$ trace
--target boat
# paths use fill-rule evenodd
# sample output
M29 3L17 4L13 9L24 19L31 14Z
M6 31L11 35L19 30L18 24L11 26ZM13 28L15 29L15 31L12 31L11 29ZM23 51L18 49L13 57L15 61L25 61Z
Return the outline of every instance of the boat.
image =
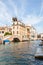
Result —
M43 46L39 46L37 49L35 54L35 58L39 59L43 59Z
M6 40L3 41L3 44L7 44L11 42L10 41L6 39Z

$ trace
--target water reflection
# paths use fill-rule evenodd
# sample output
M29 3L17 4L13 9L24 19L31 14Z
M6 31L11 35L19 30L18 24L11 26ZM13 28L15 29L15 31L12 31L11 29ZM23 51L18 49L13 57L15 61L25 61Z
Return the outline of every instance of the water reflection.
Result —
M34 58L34 56L36 49L39 45L39 43L42 43L39 41L28 41L30 42L25 42L13 43L13 42L9 44L5 45L0 45L0 65L39 65L37 64L42 65L43 65L43 60L38 60Z
M39 45L39 46L43 46L43 40Z

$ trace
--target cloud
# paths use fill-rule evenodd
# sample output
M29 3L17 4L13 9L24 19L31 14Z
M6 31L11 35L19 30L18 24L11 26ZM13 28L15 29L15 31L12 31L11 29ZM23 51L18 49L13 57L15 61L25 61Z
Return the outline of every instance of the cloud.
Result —
M42 10L43 10L43 3L41 2L41 9L39 15L37 15L37 13L34 13L34 10L33 10L33 14L26 14L27 11L26 10L25 7L26 7L27 1L26 0L18 0L18 2L20 2L21 5L20 6L21 8L18 8L17 4L15 2L13 2L13 0L9 0L10 4L13 8L14 9L14 12L16 16L22 19L23 21L22 22L24 22L25 24L31 24L31 25L36 24L40 22L43 21L43 16L40 15L42 14ZM36 12L36 11L35 11ZM31 13L32 13L32 12Z
M18 0L18 2L15 3L16 0L9 0L6 2L9 3L10 6L11 6L11 9L9 10L9 7L8 8L5 2L3 3L3 0L2 1L0 1L0 21L2 21L3 24L10 23L11 22L11 18L13 15L14 17L17 16L19 19L24 20L22 22L24 22L25 24L32 24L33 25L33 24L36 24L40 22L43 21L43 17L42 14L43 14L43 3L41 2L41 9L40 9L40 12L38 16L37 13L35 15L34 10L31 12L31 14L26 14L27 13L27 10L25 9L25 7L27 8L26 4L27 4L27 0ZM12 12L12 16L11 13L8 12L13 8L14 11ZM18 2L20 2L18 3ZM19 4L20 3L20 5ZM20 8L19 7L20 6ZM18 3L18 4L17 4ZM19 6L18 6L19 5ZM28 5L29 6L29 5ZM36 12L36 11L35 12Z
M28 24L32 24L30 25L35 24L41 21L42 17L40 17L33 15L27 15L27 16L23 18L24 23Z
M43 0L42 0L40 8L40 12L39 16L43 16Z
M16 1L16 4L14 0L8 0L10 5L11 5L14 11L13 13L15 13L13 14L19 18L22 18L24 16L25 12L26 0L20 0Z
M29 14L22 18L22 21L23 19L24 23L34 25L34 24L38 24L39 22L43 22L43 1L41 1L40 10L40 12L38 16L36 12L35 14L36 10L34 13L34 9L32 14L32 11L31 14Z
M8 12L7 7L1 0L0 2L0 23L5 24L10 23L10 19L11 17L9 13Z
M8 2L11 7L11 9L10 10L9 9L6 4L5 2L2 1L4 0L0 1L0 21L3 21L0 23L5 24L10 23L11 19L12 16L15 17L15 16L19 18L20 16L22 19L24 12L24 6L23 8L24 4L22 3L23 1L22 0L20 1L21 5L21 6L20 10L17 5L16 6L15 2L12 1L14 0L8 0L7 2L7 4ZM8 12L8 10L9 12L12 8L13 10L12 15L10 15L12 14ZM22 13L21 14L21 12L22 12Z
M8 0L9 3L12 7L14 11L13 14L15 14L15 16L18 16L18 9L15 3L15 2L12 1L14 0Z

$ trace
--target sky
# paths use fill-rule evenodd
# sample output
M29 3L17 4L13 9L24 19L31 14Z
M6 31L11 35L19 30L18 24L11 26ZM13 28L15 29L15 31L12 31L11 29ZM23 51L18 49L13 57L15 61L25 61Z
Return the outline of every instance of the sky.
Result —
M34 26L34 29L35 27L38 33L43 33L43 0L0 0L0 26L8 25L8 26L12 24L12 17L16 17L20 20L27 25L31 25Z

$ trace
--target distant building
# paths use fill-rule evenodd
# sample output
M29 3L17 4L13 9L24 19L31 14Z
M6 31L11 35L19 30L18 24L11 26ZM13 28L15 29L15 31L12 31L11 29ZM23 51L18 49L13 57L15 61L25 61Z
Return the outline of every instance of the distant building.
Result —
M30 39L32 40L36 40L37 38L37 34L36 30L32 25L30 28Z
M25 36L24 34L24 40L30 40L30 26L25 26L25 34L24 32Z
M41 35L41 38L43 38L43 33L39 34Z
M5 28L4 27L0 27L0 37L3 37L5 32Z

